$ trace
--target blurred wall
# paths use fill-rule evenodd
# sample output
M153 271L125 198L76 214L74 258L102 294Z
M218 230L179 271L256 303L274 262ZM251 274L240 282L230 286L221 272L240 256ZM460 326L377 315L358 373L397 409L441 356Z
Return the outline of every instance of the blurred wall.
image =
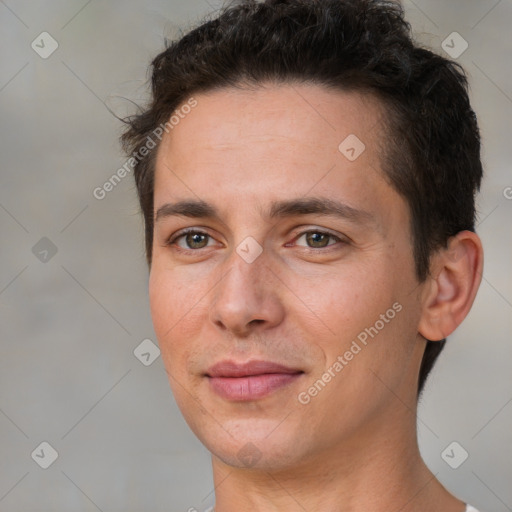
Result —
M1 234L0 295L0 511L187 511L191 506L201 511L214 501L209 454L188 429L172 397L161 359L157 352L149 313L142 227L131 174L98 200L92 192L103 185L125 162L117 142L123 125L104 106L123 116L134 111L127 99L144 103L148 63L163 47L163 36L171 37L222 4L213 0L98 1L94 0L1 0L0 5L0 230ZM421 450L431 469L451 491L486 512L512 511L512 394L511 379L512 290L511 267L512 241L512 150L510 120L512 113L512 3L508 0L407 0L405 6L417 38L440 52L449 51L469 72L472 100L482 128L486 179L478 200L479 230L487 253L483 280L472 314L450 340L428 383L418 414ZM454 440L470 456L455 470L440 455Z

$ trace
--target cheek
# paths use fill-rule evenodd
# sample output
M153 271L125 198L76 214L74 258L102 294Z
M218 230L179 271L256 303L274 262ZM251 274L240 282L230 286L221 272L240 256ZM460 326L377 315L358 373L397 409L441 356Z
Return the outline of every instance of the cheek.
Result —
M388 277L390 273L375 265L370 268L366 265L357 267L353 266L349 268L338 268L331 273L296 280L292 289L300 300L294 308L301 308L305 314L303 327L307 330L311 329L311 322L308 329L308 320L312 312L318 318L314 325L318 325L327 336L326 340L332 340L333 348L337 350L353 339L361 330L372 325L379 319L379 315L386 312L396 299L394 285Z
M413 370L411 362L417 348L416 337L416 328L418 320L418 309L406 283L407 276L401 279L389 272L380 272L377 267L367 273L366 280L361 274L354 279L347 279L340 284L345 289L336 293L336 289L330 289L330 298L324 306L330 310L331 328L337 335L337 341L324 346L330 365L341 355L346 362L341 372L342 378L338 379L332 391L338 386L337 396L345 401L349 401L363 395L377 403L386 397L390 397L389 389L395 389L400 386L403 378Z
M153 267L150 274L149 285L149 299L151 315L156 334L161 344L162 343L165 332L170 329L175 321L178 312L176 308L175 298L180 292L175 286L171 286L171 282L167 277Z
M371 265L352 266L349 270L338 269L331 276L327 276L304 279L296 283L296 293L302 300L301 307L305 314L296 316L301 330L307 332L325 355L325 363L317 367L311 379L311 385L326 371L337 361L339 357L343 357L343 369L336 373L337 377L323 399L341 403L350 403L362 394L372 396L377 400L381 393L386 393L386 388L379 380L378 376L391 387L395 387L407 370L415 343L415 309L407 292L406 275L401 279L386 265L376 263ZM311 315L302 303L306 304L316 315Z
M186 362L190 345L187 340L197 339L197 333L203 323L198 317L203 314L205 295L190 279L186 279L176 271L164 271L153 265L149 281L149 298L152 321L162 354L163 360L167 371L183 373L186 366Z
M194 315L195 310L200 308L206 298L208 286L204 275L197 275L191 270L181 267L168 267L165 263L164 258L155 258L152 267L149 280L149 296L151 312L155 327L165 333L176 324L186 323L190 314Z

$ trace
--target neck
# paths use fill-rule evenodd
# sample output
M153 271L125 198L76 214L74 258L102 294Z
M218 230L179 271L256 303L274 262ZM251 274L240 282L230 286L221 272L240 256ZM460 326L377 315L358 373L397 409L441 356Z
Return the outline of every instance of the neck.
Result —
M415 413L402 405L398 418L378 418L335 447L330 447L328 452L316 453L292 467L277 470L256 468L238 468L227 465L216 456L212 456L213 475L216 492L215 512L237 512L241 510L250 510L254 512L303 512L307 510L321 510L325 512L382 512L392 510L403 512L464 512L465 504L448 493L423 462L419 452L416 435Z

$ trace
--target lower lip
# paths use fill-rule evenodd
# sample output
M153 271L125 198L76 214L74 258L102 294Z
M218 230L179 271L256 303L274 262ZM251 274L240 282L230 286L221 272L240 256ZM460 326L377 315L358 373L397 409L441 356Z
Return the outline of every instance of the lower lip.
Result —
M273 374L266 374L242 377L208 377L212 390L222 397L229 400L248 401L265 397L273 392L290 384L300 377L303 373L290 374L277 373Z

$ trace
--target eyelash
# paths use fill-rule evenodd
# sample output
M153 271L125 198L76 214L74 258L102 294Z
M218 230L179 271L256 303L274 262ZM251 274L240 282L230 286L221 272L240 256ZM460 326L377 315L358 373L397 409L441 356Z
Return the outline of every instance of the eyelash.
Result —
M173 235L165 242L164 246L172 246L181 238L189 234L197 234L204 235L212 239L213 237L206 232L193 228L187 228ZM347 243L345 240L327 231L319 229L311 229L300 232L293 240L295 242L303 236L307 234L312 233L328 236L332 239L336 240L336 243L342 242L343 243ZM198 253L202 249L187 249L177 246L176 249L184 253ZM306 249L315 251L322 250L326 250L336 244L328 244L327 246L319 248L305 246L301 246Z

